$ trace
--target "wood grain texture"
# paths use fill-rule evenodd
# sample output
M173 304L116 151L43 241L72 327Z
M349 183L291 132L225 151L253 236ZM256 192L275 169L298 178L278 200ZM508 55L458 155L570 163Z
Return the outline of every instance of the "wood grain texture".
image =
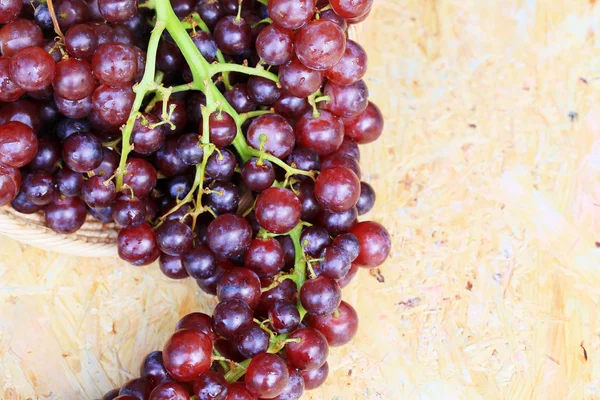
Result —
M371 18L363 25L363 42L370 56L369 86L372 98L386 114L386 131L380 142L362 149L363 174L380 196L369 218L385 223L393 236L393 255L380 271L386 282L379 282L365 270L343 294L356 307L362 320L359 334L350 346L332 351L328 384L307 395L307 399L588 399L600 397L600 324L598 320L600 288L600 252L594 244L600 240L600 42L600 6L593 1L467 0L377 0ZM157 267L135 268L111 259L81 259L45 252L0 238L0 399L46 398L59 399L93 398L136 375L143 354L160 347L180 316L195 309L210 312L215 301L202 295L192 282L174 282L162 277Z

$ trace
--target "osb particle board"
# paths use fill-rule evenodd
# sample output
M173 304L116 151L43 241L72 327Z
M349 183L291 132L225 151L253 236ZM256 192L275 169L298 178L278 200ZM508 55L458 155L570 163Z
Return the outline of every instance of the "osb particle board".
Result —
M600 19L600 6L591 1L541 1L377 0L371 17L364 25L362 40L370 56L369 86L372 97L387 117L386 133L378 143L361 149L364 178L374 185L379 199L369 218L386 223L393 236L393 256L382 268L383 284L364 271L343 296L359 310L361 329L352 345L331 351L330 363L332 372L326 385L305 397L316 399L565 399L599 398L599 336L600 254L594 243L600 239L600 51L597 35ZM192 282L174 282L162 277L157 267L135 268L111 259L86 260L46 253L2 237L0 247L0 399L45 398L61 399L92 398L136 375L142 355L161 346L180 316L195 309L209 312L215 301L201 294Z

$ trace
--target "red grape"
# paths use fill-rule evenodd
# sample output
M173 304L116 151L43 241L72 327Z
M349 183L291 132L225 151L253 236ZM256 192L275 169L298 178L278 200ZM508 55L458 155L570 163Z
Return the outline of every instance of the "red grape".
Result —
M314 14L315 4L315 0L270 0L268 3L268 7L269 15L276 24L287 29L298 29L310 21Z
M248 367L245 376L245 384L249 391L259 397L266 398L272 398L280 394L284 389L288 383L289 379L289 374L286 363L278 356L274 354L264 353L253 358Z
M299 339L298 343L291 341L286 344L285 351L289 361L295 368L302 370L314 370L320 368L326 362L329 352L329 347L325 336L317 330L310 328L303 328L296 331L290 335L290 339Z
M319 70L325 70L332 67L339 62L344 54L346 43L346 39L345 34L338 24L325 19L318 19L310 22L299 30L296 34L294 42L295 53L299 60L306 66L312 69Z
M328 315L318 316L310 316L308 322L311 327L318 330L324 335L328 342L329 346L335 347L344 345L351 341L358 331L358 316L353 307L346 302L342 301L336 312Z
M347 137L351 138L359 144L366 144L377 140L383 131L384 124L381 112L377 106L373 103L369 102L365 110L359 114L351 118L344 120L344 126Z
M349 231L357 237L360 243L360 252L358 257L355 261L358 265L367 268L373 268L378 266L383 263L390 253L391 247L391 240L388 231L379 223L371 221L362 221L356 225Z
M210 369L213 344L209 337L203 333L196 330L188 329L183 329L175 332L168 340L163 349L163 358L165 367L171 376L177 380L183 382L192 382L202 373L206 372Z
M38 149L38 140L32 129L23 123L14 121L0 124L0 165L16 168L23 167L34 159Z
M338 63L328 69L325 73L327 79L339 85L350 85L355 83L362 79L367 70L367 65L368 61L366 51L356 42L348 39L343 56Z
M355 206L360 196L360 181L354 172L347 168L335 166L322 171L315 183L315 195L320 205L326 209L335 212L341 212L349 210Z

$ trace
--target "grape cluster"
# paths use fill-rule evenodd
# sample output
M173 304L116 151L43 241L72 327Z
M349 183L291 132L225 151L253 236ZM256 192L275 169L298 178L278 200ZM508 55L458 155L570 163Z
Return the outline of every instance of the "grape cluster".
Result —
M118 227L118 256L137 267L158 261L161 271L171 279L194 278L201 289L220 300L212 316L196 312L182 318L162 350L148 354L141 365L140 377L105 395L104 399L222 399L294 399L322 384L328 375L328 348L347 344L358 331L358 317L352 306L341 299L341 289L350 283L360 267L373 269L383 263L391 250L390 235L380 223L357 220L374 206L375 192L361 177L359 144L373 143L383 132L383 119L379 108L368 100L368 88L362 79L367 70L367 55L360 45L347 37L348 25L365 20L373 0L152 0L140 5L137 0L32 0L31 7L20 0L2 0L0 12L0 206L9 205L22 214L44 212L48 228L64 235L76 232L89 216Z

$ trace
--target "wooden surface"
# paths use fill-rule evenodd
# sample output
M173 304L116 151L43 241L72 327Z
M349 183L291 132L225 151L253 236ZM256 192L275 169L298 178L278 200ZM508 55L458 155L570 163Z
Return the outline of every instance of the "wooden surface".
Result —
M598 320L600 288L600 252L594 244L600 240L600 24L600 6L593 1L519 0L377 0L371 17L364 25L363 42L370 55L369 89L387 117L386 135L377 144L363 148L363 171L380 196L370 218L386 223L393 236L393 257L382 267L383 284L363 270L357 282L344 291L344 297L358 309L362 325L353 345L332 351L329 383L305 398L320 399L600 399L600 324ZM162 277L157 267L135 268L112 259L79 259L45 252L2 238L0 244L0 399L46 398L59 399L91 399L134 376L145 353L160 347L180 316L195 309L210 312L214 301L203 296L192 282L174 282Z

